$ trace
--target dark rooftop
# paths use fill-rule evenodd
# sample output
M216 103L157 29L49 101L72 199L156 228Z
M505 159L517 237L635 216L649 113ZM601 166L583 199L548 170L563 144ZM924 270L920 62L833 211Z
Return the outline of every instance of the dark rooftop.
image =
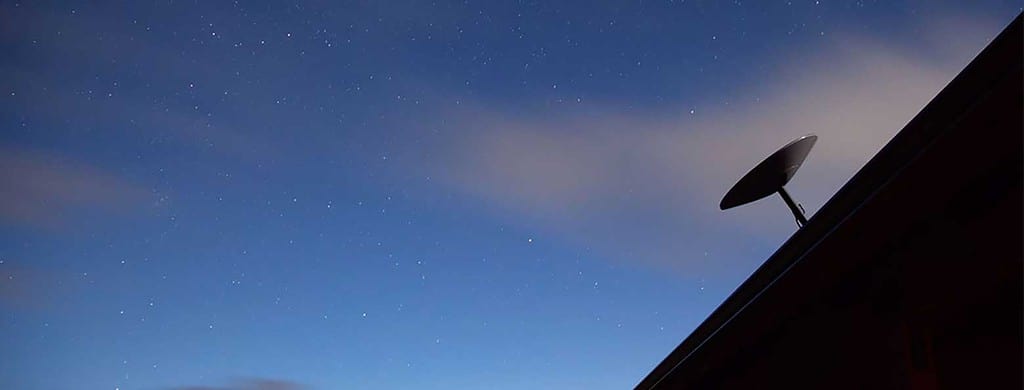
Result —
M1022 84L1022 23L1020 15L812 217L675 349L637 385L638 389L802 386L867 388L1022 387L1022 224L1022 130Z

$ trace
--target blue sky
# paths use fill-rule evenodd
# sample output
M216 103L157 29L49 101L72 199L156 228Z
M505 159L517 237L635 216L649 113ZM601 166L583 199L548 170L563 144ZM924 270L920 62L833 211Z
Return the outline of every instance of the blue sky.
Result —
M771 2L650 1L613 3L485 2L206 2L166 1L109 5L73 2L0 3L0 277L0 387L24 389L552 388L621 388L633 386L796 229L778 198L722 213L716 209L721 196L751 165L794 137L813 132L822 138L790 190L813 213L1017 14L1021 5L1011 1L946 2Z

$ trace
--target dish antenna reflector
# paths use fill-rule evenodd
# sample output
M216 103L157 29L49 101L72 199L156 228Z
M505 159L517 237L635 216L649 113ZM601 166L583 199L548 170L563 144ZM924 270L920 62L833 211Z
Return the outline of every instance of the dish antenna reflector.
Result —
M789 143L768 157L743 176L726 194L720 204L720 209L724 210L752 202L774 194L778 193L793 213L797 223L801 227L807 223L803 210L789 195L784 188L805 160L817 139L817 135L805 135Z

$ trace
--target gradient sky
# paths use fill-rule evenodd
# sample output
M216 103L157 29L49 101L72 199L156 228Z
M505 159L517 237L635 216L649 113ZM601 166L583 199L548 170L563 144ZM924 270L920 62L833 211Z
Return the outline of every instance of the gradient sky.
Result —
M812 214L1021 10L1019 1L913 2L833 1L432 2L407 0L343 2L136 1L105 5L92 2L0 3L0 356L0 389L631 388L796 229L782 202L774 198L725 213L716 210L719 198L750 166L797 135L816 133L822 138L790 189Z

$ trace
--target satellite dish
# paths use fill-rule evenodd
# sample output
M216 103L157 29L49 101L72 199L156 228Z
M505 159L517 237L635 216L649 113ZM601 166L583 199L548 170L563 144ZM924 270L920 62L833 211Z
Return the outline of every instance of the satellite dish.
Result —
M753 202L778 192L794 215L799 226L806 224L807 220L803 213L802 207L795 203L783 187L790 181L805 160L817 139L816 135L805 135L789 143L765 159L740 179L726 194L720 204L720 209L724 210Z

